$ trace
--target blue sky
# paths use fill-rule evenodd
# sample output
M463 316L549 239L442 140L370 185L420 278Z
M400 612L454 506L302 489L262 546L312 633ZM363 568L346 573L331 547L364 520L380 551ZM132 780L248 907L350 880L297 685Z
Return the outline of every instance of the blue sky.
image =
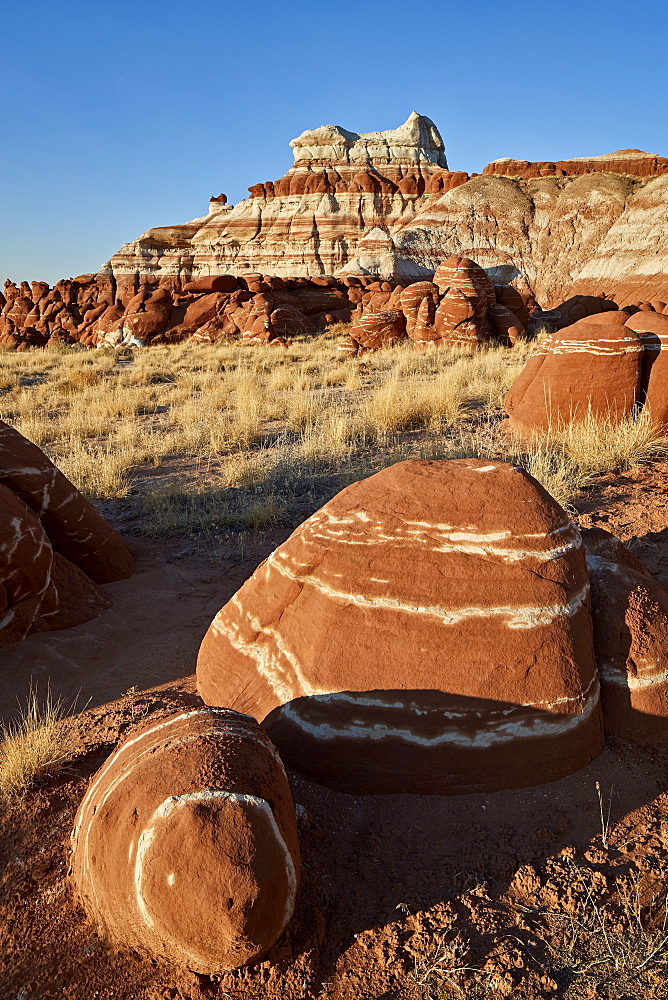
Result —
M256 1L244 4L225 0L162 1L110 0L6 0L2 5L0 156L0 278L54 280L94 270L121 245L150 227L186 221L206 212L210 195L224 191L233 203L244 197L250 184L281 176L293 161L288 141L306 129L333 122L356 132L395 128L414 110L433 118L445 139L450 169L476 171L501 155L534 160L598 154L632 146L668 156L668 75L665 68L668 3L503 1L357 4L346 0L331 4Z

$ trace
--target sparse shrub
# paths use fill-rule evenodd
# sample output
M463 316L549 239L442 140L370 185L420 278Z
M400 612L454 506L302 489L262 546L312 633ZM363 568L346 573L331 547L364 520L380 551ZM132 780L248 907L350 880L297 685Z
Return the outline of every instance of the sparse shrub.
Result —
M31 687L25 706L21 707L18 719L1 725L2 741L0 745L0 796L9 800L21 797L36 782L55 771L69 756L73 722L68 716L62 699L54 700L49 690L43 703L39 701L36 689Z

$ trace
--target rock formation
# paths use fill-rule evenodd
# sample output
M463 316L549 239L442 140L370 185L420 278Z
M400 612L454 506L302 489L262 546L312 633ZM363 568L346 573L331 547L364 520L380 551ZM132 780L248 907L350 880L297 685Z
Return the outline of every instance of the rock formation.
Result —
M73 835L73 875L86 911L111 942L174 961L204 975L245 965L262 955L280 936L292 915L299 874L299 854L294 809L283 765L268 737L252 719L230 711L199 709L161 719L131 733L93 778L77 813Z
M651 577L645 566L631 554L619 540L602 529L589 529L582 532L591 585L595 649L599 671L606 732L632 740L668 743L668 590Z
M108 608L114 602L96 586L126 578L133 573L133 559L121 539L97 510L87 501L38 448L9 426L0 421L0 647L21 639L31 632L67 628L89 620Z
M441 462L408 460L348 487L305 522L260 567L216 617L201 646L197 669L199 691L208 704L232 706L261 720L287 763L315 779L348 792L462 793L539 783L571 773L599 753L602 735L585 559L578 531L554 500L524 471L502 463L471 459Z
M113 279L102 285L95 275L84 275L69 282L70 304L65 318L60 282L35 301L26 295L17 297L18 288L9 281L5 282L5 294L0 301L0 345L10 349L22 350L59 344L70 345L119 347L178 342L192 337L203 342L235 338L267 343L289 336L312 333L330 323L349 320L353 309L368 298L364 287L377 284L372 277L338 280L334 278L288 279L252 274L242 277L222 275L186 282L181 289L145 282L139 285L127 282L118 290Z
M501 160L488 165L480 176L448 170L441 137L431 120L414 113L396 130L358 135L333 125L306 132L292 142L295 163L280 180L250 186L250 198L232 207L214 198L208 215L186 224L153 229L121 248L102 269L102 275L137 284L142 280L186 281L209 275L255 271L280 275L371 274L396 283L430 279L447 256L468 256L489 271L495 283L511 283L550 307L573 293L614 295L620 303L638 297L668 300L668 160L633 149L600 157L576 158L551 164Z
M542 161L538 162L521 161L508 158L500 158L487 165L483 171L483 176L492 175L513 177L525 179L554 176L562 177L596 173L611 173L646 178L668 174L668 159L635 149L625 149L601 156L585 157L578 157L555 162Z
M384 283L371 295L364 296L353 317L353 325L347 338L339 347L348 356L390 345L408 336L417 348L446 346L476 348L495 341L510 347L525 334L524 324L500 299L511 302L528 321L528 312L520 294L509 286L500 286L498 293L485 271L469 258L455 256L447 259L436 270L433 281L416 282L404 288Z
M506 429L522 438L592 415L596 418L617 420L633 416L644 403L658 431L668 430L668 316L640 309L631 315L625 310L611 308L582 319L550 335L531 357L506 396L504 406L509 418Z

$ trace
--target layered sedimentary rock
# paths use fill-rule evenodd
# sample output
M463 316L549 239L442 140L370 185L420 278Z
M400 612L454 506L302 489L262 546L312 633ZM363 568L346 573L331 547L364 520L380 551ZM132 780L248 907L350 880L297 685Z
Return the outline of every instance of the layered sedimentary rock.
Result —
M183 225L152 229L124 247L102 268L105 275L115 275L119 282L139 276L185 280L202 275L255 270L282 275L370 273L395 281L430 280L439 263L453 255L470 257L489 270L496 283L511 283L549 307L574 292L615 295L619 303L640 297L668 298L668 159L632 149L600 157L576 158L552 164L505 160L488 165L481 176L448 170L441 138L431 120L414 113L400 129L359 135L333 125L307 132L292 142L296 162L280 180L250 186L251 197L233 207L213 199L209 215Z
M668 431L668 316L640 309L630 315L627 310L618 310L614 307L586 317L551 334L534 353L506 395L504 406L509 418L507 430L524 437L587 418L618 420L636 415L643 406L650 414L653 425L660 431Z
M631 554L617 538L600 529L587 529L583 533L591 585L595 648L599 672L606 731L613 735L633 740L668 743L668 590L651 577L645 566Z
M113 943L172 960L204 975L245 965L262 955L280 936L292 915L299 874L299 855L294 808L283 766L269 738L252 719L230 711L200 709L161 719L131 734L93 778L77 813L73 835L73 875L87 913Z
M232 706L261 720L287 763L330 786L352 792L460 793L539 783L568 774L592 759L601 747L602 733L585 560L578 531L554 500L524 471L502 463L469 459L445 462L411 461L400 463L346 489L305 522L260 567L216 617L201 646L197 670L199 691L207 703Z
M22 639L31 632L67 628L89 620L109 607L113 601L96 586L126 578L133 573L133 558L120 537L96 509L87 501L38 448L9 426L0 421L0 646Z
M138 272L159 275L192 275L221 272L241 274L252 269L284 276L295 275L332 274L349 262L352 246L378 226L382 229L409 221L430 198L468 180L468 174L448 171L442 139L433 123L426 117L413 113L399 129L363 134L353 133L334 125L307 131L291 142L295 163L281 179L249 187L251 197L233 207L212 202L210 214L184 225L152 229L117 252L105 268L118 277Z
M503 158L498 159L487 165L483 170L483 176L496 175L515 177L526 179L550 176L570 176L595 173L615 173L645 178L668 174L668 159L635 149L625 149L601 156L579 157L554 162L544 161L534 162Z

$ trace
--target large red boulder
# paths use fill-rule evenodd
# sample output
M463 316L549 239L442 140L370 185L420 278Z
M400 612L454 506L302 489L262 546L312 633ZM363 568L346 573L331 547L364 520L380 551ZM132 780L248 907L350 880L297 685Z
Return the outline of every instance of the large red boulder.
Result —
M619 419L630 416L641 395L641 367L643 346L637 333L618 322L592 322L587 319L554 333L531 358L505 398L504 405L509 417L508 430L519 435L529 435L563 425L575 419L584 419L589 414L596 418Z
M653 424L661 431L668 432L668 316L646 311L639 311L626 320L626 328L635 331L639 336L644 348L641 378L641 392L644 399L645 406L651 415Z
M11 490L40 520L48 536L52 548L77 566L97 583L109 583L129 577L135 568L133 558L121 538L92 504L84 498L38 447L29 441L13 428L0 421L0 484Z
M560 778L589 762L602 748L602 731L585 559L578 531L558 504L525 471L501 462L467 459L452 461L405 461L348 487L307 520L259 568L217 615L202 643L197 664L198 688L206 703L231 706L260 719L288 764L320 782L354 793L403 792L449 794L523 786Z
M299 874L299 853L294 808L283 765L269 738L252 719L231 711L204 708L162 718L132 732L94 776L77 813L73 835L73 875L86 912L112 942L179 963L200 974L212 974L251 963L269 949L280 936L292 915Z
M356 321L350 331L350 336L363 350L375 350L393 345L406 338L406 322L402 310L381 310L376 312L365 312Z
M0 485L0 647L22 639L32 632L68 628L88 621L109 608L113 602L78 568L52 549L49 539L39 518L7 487Z
M652 577L646 567L630 553L618 539L602 529L587 529L583 533L591 586L595 649L599 673L606 732L634 741L668 743L668 590Z

